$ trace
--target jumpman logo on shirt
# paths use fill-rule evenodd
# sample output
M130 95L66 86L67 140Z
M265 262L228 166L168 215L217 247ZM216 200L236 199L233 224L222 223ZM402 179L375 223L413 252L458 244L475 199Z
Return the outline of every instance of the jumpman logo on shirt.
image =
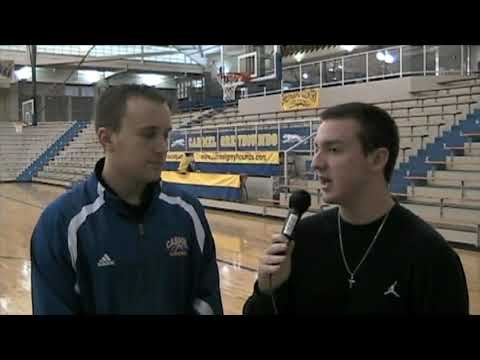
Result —
M385 293L384 291L384 295L387 295L392 294L398 298L400 298L400 296L395 290L395 286L397 285L397 281L395 281L388 289Z

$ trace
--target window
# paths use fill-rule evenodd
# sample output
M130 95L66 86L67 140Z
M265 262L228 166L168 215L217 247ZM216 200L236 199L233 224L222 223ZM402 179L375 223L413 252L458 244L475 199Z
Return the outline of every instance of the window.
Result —
M193 88L203 88L203 80L201 79L199 80L193 80L192 84L193 86Z
M144 57L144 61L190 64L194 63L189 57L172 47L164 46L154 46L144 45L143 47L144 53L158 53L154 56ZM48 54L74 56L84 56L90 49L93 45L37 45L37 52L43 54ZM126 55L141 54L142 46L140 45L96 45L91 51L89 55L92 56L109 56ZM26 45L1 45L0 49L9 50L17 50L26 51ZM141 56L131 58L135 60L140 60Z
M65 95L68 96L79 96L79 88L75 86L65 86Z

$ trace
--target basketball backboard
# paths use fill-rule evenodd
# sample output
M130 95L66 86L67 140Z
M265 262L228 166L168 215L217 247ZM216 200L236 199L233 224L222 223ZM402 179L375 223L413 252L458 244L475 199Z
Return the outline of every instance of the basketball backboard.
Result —
M221 55L222 72L225 74L230 73L249 73L252 82L258 82L275 79L280 81L281 77L281 58L280 45L223 45Z
M32 125L34 108L34 101L35 100L32 99L22 102L22 121L27 124Z

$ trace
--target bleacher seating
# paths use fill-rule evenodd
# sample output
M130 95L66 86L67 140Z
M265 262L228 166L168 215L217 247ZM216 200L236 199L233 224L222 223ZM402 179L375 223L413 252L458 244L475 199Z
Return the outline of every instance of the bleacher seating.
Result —
M22 172L28 166L66 131L72 124L71 122L51 122L39 123L37 127L29 126L23 128L21 133L17 133L14 124L10 122L0 122L0 181L14 181Z
M410 184L405 194L396 194L405 206L434 225L448 240L463 243L480 246L480 142L477 136L466 137L463 146L452 148L450 156L444 161L436 161L434 170L430 171L424 176L409 177ZM480 99L480 93L470 81L459 85L455 82L448 86L443 86L427 96L421 94L412 98L387 100L375 103L390 113L398 124L401 138L399 159L396 164L396 169L438 138L472 114ZM68 186L74 182L82 180L92 172L95 162L104 154L94 134L93 124L89 126L43 169L34 180L59 184ZM323 108L301 111L243 114L239 114L237 107L228 107L203 119L200 124L202 129L223 129L234 126L258 126L289 123L293 125L312 121L317 125ZM199 111L186 114L177 114L172 116L173 129L178 129L183 124L194 125L191 130L201 128L192 119L199 119L203 111ZM310 172L308 170L290 179L280 203L285 207L288 202L288 190L306 186L302 177ZM313 195L314 209L323 207L318 182L308 181L308 188ZM3 165L14 173L17 162L8 160ZM16 155L17 159L27 162L32 158L23 152ZM31 149L32 139L25 137L24 149ZM9 139L4 139L3 145L9 145ZM480 115L477 111L476 116L480 119ZM1 150L7 151L8 147Z
M476 142L466 141L463 146L452 148L452 153L456 152L460 154L448 156L445 161L431 161L427 159L427 163L431 164L435 167L428 172L426 176L417 176L407 177L411 183L407 190L407 194L404 205L412 211L435 224L444 235L454 241L465 243L476 246L480 246L480 130L473 138Z
M40 171L34 181L45 183L51 183L59 185L70 186L75 182L85 179L92 171L97 160L103 156L103 150L97 140L93 124L89 124L86 128L82 130L77 138L73 141Z
M172 118L171 116L173 126L178 126L182 124L186 121L189 121L201 115L204 110L195 110L195 111L183 113L172 114Z

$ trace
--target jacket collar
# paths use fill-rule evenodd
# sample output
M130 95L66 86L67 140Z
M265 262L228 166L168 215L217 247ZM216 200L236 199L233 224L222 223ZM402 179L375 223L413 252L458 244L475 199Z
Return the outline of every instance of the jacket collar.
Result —
M94 171L87 182L88 192L95 197L102 196L104 199L107 205L112 207L121 214L129 218L140 220L151 207L153 200L159 196L161 191L161 181L149 183L146 187L142 196L142 200L141 204L137 206L129 204L121 198L118 195L105 181L102 176L102 172L105 164L105 158L102 158L96 162Z

